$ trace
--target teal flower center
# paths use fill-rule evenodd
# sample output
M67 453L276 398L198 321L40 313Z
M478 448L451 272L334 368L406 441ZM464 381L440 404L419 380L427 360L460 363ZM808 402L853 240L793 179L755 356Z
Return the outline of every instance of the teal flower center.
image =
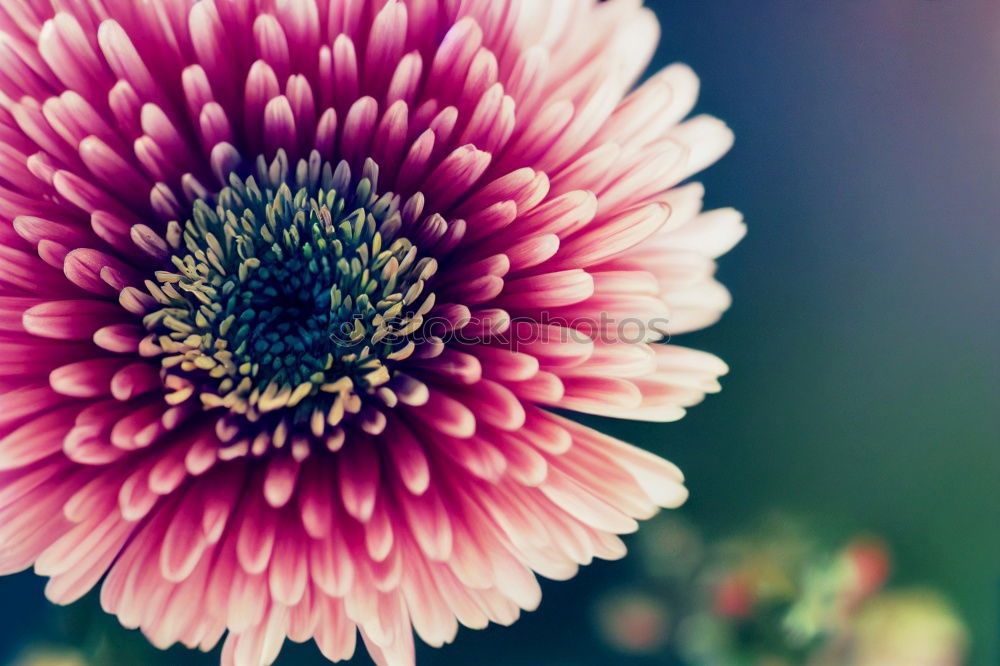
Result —
M286 428L307 424L317 437L361 409L364 398L390 381L393 363L408 357L414 348L413 338L435 301L425 286L438 267L433 257L420 258L417 247L401 235L402 225L398 196L376 193L377 170L370 162L363 177L353 184L346 162L335 169L314 153L309 160L300 161L292 175L282 153L269 165L259 159L256 176L231 175L227 186L211 201L195 200L191 219L182 226L172 222L167 232L174 270L158 271L147 287L162 307L143 320L162 350L168 402L179 404L196 397L206 409L225 408L252 421L277 415Z

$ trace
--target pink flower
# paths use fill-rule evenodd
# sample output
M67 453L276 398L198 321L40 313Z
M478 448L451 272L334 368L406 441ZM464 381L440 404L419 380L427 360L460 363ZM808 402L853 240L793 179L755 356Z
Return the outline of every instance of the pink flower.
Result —
M885 584L892 570L892 561L887 545L875 537L861 536L851 542L840 556L846 563L847 577L850 579L846 587L844 603L848 611L853 610L859 603L879 591Z
M741 571L724 577L716 586L714 592L714 611L723 618L740 619L749 617L753 611L757 599L752 580Z
M378 664L413 664L413 632L435 647L453 640L459 625L509 624L540 601L535 574L565 580L592 559L624 556L619 534L687 497L680 472L666 461L547 411L549 407L627 418L669 422L717 387L726 365L707 354L653 341L711 324L728 305L727 292L713 279L714 259L740 239L744 225L733 210L700 214L702 187L679 184L727 151L732 134L707 116L681 122L694 105L698 82L685 66L670 67L627 96L658 42L657 22L637 1L344 0L5 0L0 9L0 390L0 572L36 567L54 603L72 603L103 579L102 607L161 648L176 643L209 650L226 634L223 663L256 666L274 661L285 638L314 641L331 661L347 659L359 633Z

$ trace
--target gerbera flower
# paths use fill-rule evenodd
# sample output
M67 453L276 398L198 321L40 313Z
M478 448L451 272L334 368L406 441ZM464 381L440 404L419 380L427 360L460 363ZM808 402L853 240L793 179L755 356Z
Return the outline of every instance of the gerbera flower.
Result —
M654 341L712 323L729 301L713 277L713 259L739 240L744 226L733 211L699 214L702 189L682 182L726 152L732 136L722 123L704 116L681 122L693 106L698 82L687 68L674 65L625 96L650 59L658 37L656 19L635 0L540 2L536 0L5 0L0 9L0 386L0 570L8 574L34 565L54 603L72 603L102 580L102 607L164 648L176 642L208 650L226 634L223 662L253 666L274 661L285 638L314 641L331 661L352 656L358 632L379 664L412 664L414 632L435 647L454 639L458 625L508 624L540 602L535 574L565 580L593 558L619 558L626 552L617 535L686 497L681 474L666 461L555 414L548 408L657 421L674 420L716 385L725 364L707 354Z

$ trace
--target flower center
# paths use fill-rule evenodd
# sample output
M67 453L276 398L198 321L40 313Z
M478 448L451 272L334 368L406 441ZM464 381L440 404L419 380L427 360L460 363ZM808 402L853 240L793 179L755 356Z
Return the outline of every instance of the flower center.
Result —
M230 174L229 183L211 202L199 198L193 205L192 218L183 225L172 223L167 233L175 271L159 271L147 287L162 307L143 320L162 348L167 400L176 405L196 396L206 409L225 408L254 422L271 417L285 430L306 425L317 437L362 409L363 400L391 380L392 362L408 357L414 349L413 336L434 304L434 296L425 292L426 283L438 267L434 258L419 258L417 248L401 234L402 223L398 196L377 194L377 169L369 162L361 179L354 184L346 162L334 168L315 153L290 173L286 156L281 152L269 166L259 158L256 177Z

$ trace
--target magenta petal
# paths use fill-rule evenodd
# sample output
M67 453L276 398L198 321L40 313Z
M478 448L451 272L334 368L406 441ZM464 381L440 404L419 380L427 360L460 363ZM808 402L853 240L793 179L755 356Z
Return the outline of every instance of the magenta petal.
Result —
M83 301L51 301L32 307L24 312L24 327L27 332L42 337L71 340L88 340L98 328L123 318L121 309L111 302Z

